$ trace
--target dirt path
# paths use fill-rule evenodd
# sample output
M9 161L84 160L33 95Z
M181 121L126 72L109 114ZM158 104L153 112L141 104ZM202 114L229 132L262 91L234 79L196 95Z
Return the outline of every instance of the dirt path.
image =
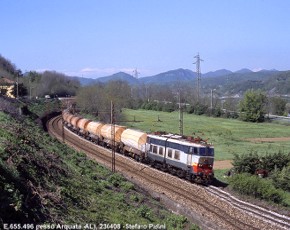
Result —
M214 164L214 169L229 169L233 167L232 164L232 160L224 160L220 161L215 161Z

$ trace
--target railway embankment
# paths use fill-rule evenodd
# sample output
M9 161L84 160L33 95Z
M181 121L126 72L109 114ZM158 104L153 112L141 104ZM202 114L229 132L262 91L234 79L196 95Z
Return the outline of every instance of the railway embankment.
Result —
M128 181L119 174L114 174L99 164L89 159L85 154L75 151L48 135L36 121L41 115L40 107L44 108L43 113L48 113L47 104L28 105L29 111L34 115L19 113L19 107L23 105L16 101L0 98L0 192L0 204L1 208L0 219L0 228L12 224L35 226L45 223L54 224L74 224L98 226L110 224L113 229L127 224L147 226L164 226L168 229L197 229L197 227L191 224L185 217L174 214L163 207L160 202L143 193L142 189ZM30 107L34 105L34 110Z
M193 218L195 223L201 220L203 229L288 229L289 225L289 217L281 215L240 200L234 197L218 188L199 186L174 177L167 173L163 173L145 165L141 164L123 156L118 154L116 157L116 170L120 172L135 183L139 183L145 190L157 193L158 200L161 200L177 212L182 213L190 218ZM49 133L73 148L84 151L88 156L104 165L110 168L112 158L110 150L99 146L79 136L68 129L63 127L60 116L49 121Z

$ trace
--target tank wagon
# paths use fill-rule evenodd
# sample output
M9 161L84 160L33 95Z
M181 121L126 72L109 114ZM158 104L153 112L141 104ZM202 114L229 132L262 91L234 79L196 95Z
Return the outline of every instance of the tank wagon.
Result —
M116 150L119 150L121 139L121 135L126 128L127 127L115 125L114 126L114 130L111 129L113 128L113 126L110 124L105 124L101 129L101 134L103 146L112 147L114 143L114 145L116 148ZM112 135L112 130L114 132L113 133L115 135ZM112 142L115 141L115 143Z
M88 124L93 120L90 120L85 118L81 118L78 122L78 125L77 126L79 130L78 130L80 135L85 136L87 136L87 130L86 132Z
M123 126L115 125L112 131L113 125L89 120L78 116L73 115L66 111L62 114L65 125L74 132L99 145L110 148L115 147L116 151L123 155L131 157L140 162L148 164L153 167L170 173L197 183L210 184L214 176L213 168L214 160L214 147L201 139L165 133L156 133L148 134L144 132L127 128Z
M70 120L70 122L72 126L73 129L77 131L79 131L80 128L79 127L78 123L82 118L78 116L73 116Z
M65 125L66 124L69 128L71 126L71 122L70 121L73 116L74 115L66 111L65 110L62 114L63 120Z
M120 150L122 154L132 157L138 161L144 161L146 158L146 150L147 134L143 132L131 129L128 129L124 130L121 136L121 143Z
M101 129L104 124L100 122L90 121L86 127L85 131L87 135L86 134L86 138L96 143L97 144L99 144L101 139Z

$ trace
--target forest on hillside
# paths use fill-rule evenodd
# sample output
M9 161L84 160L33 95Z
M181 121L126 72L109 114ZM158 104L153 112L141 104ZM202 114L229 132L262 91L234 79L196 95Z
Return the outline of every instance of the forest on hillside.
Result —
M0 77L4 77L19 83L16 91L14 87L14 94L31 99L42 98L47 94L52 98L58 97L77 96L77 107L85 112L97 113L109 110L111 101L114 100L117 112L124 108L138 108L171 112L180 109L189 113L202 114L206 114L210 116L237 118L239 112L244 112L245 110L240 103L247 91L259 91L266 97L261 101L254 104L255 106L260 108L261 117L255 120L248 119L252 121L263 121L265 114L269 113L283 116L287 116L290 112L290 106L288 97L283 97L275 92L279 91L286 94L290 92L290 72L278 72L280 71L268 72L233 73L223 76L202 78L201 91L198 96L195 82L185 82L179 81L174 84L162 85L154 83L146 84L144 83L131 85L125 80L117 80L113 78L107 82L101 82L85 86L81 85L77 78L71 77L55 71L45 71L41 73L34 71L23 73L9 60L0 55ZM175 71L171 71L171 77L175 75ZM225 96L225 94L234 95L236 92L236 96ZM262 105L257 106L257 103L262 103Z

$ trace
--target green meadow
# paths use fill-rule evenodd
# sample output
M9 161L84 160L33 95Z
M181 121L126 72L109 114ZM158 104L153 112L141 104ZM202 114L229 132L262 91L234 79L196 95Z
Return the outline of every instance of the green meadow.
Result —
M252 152L256 152L259 154L264 155L268 153L273 153L281 151L286 153L290 151L290 141L261 142L261 141L252 142L245 139L252 138L262 138L285 137L290 137L290 126L280 124L268 123L250 123L232 119L216 118L183 113L183 131L184 135L198 136L206 140L214 145L216 160L221 160L232 159L234 153L240 154ZM163 131L175 133L179 133L179 112L173 112L172 113L157 111L124 109L122 112L121 125L148 132L159 131Z

